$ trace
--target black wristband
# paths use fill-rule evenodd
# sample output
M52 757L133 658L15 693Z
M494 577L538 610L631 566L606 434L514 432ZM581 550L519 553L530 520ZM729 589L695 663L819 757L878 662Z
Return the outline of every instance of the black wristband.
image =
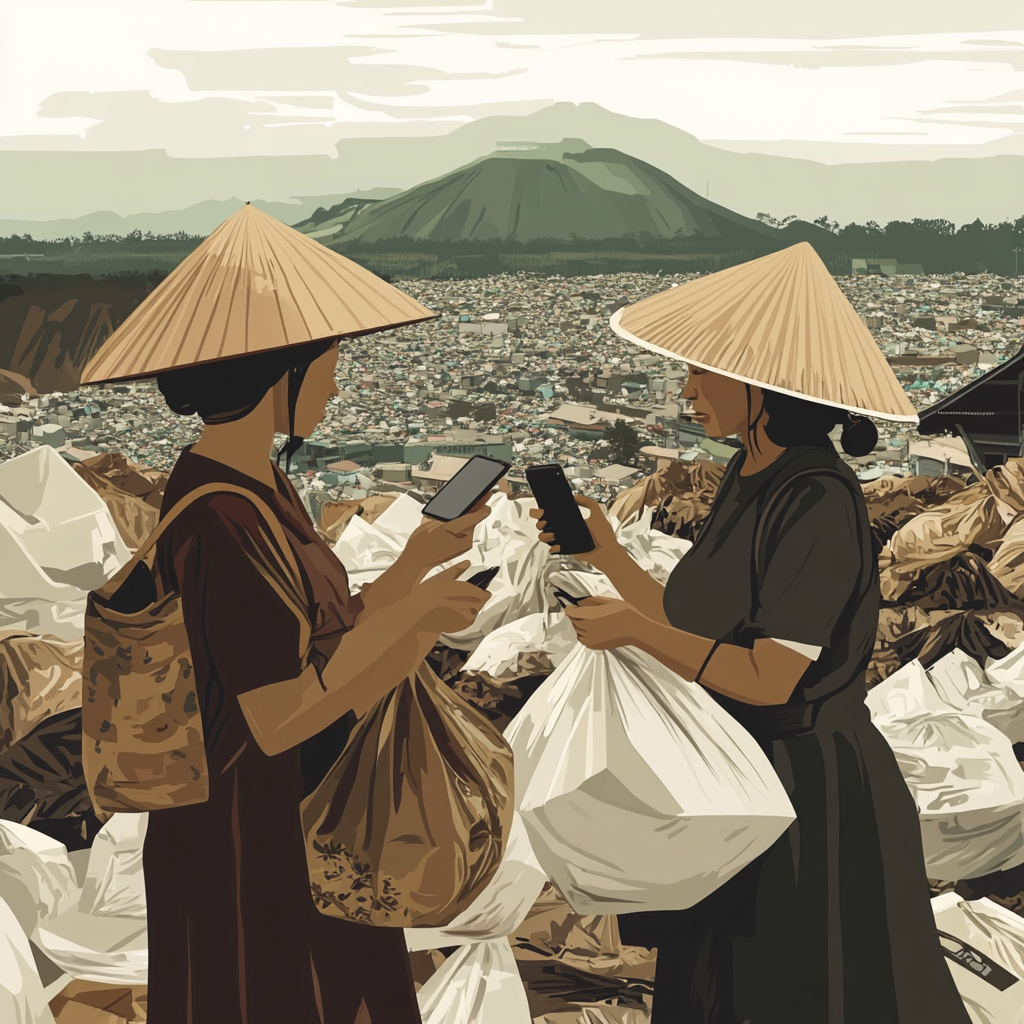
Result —
M720 639L716 639L713 644L712 648L709 652L695 677L694 682L699 683L702 675L713 655L722 642Z

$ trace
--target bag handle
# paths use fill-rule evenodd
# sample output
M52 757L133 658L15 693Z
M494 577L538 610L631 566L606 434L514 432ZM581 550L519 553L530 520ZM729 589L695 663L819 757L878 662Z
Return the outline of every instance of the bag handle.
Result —
M173 521L197 500L210 493L238 493L254 504L269 527L297 581L302 577L291 546L277 517L266 503L250 490L237 485L225 483L209 483L194 489L178 501L143 542L129 561L96 592L103 598L111 597L156 544Z

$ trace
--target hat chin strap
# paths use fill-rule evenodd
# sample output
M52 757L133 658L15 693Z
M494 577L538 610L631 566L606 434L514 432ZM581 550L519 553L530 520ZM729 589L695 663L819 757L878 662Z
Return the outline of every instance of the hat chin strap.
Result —
M286 459L285 470L286 475L290 473L290 466L291 458L303 445L305 438L295 433L295 419L297 403L303 381L309 365L293 366L288 370L288 393L289 435L288 439L278 451L277 464L280 468L282 456Z

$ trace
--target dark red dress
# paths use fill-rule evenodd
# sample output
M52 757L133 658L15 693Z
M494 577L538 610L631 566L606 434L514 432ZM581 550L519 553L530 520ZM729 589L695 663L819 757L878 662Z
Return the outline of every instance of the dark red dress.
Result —
M302 746L269 758L254 742L236 696L251 689L298 676L300 669L297 620L253 564L268 551L255 507L238 494L207 495L178 518L158 544L159 570L167 586L179 587L203 715L210 777L210 797L207 803L151 813L144 851L149 937L149 1024L378 1024L419 1024L420 1018L402 930L352 924L321 915L311 900L299 810L304 790ZM304 573L317 657L328 658L361 609L361 601L349 595L346 572L330 548L319 538L288 479L278 472L277 490L185 448L171 475L163 502L164 513L192 489L210 482L233 483L250 489L277 511Z

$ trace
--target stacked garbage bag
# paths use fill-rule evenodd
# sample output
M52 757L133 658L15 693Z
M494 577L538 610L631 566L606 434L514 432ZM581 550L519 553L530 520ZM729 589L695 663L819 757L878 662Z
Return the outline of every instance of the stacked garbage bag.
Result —
M98 984L128 1018L144 1012L147 946L141 848L144 826L120 815L111 820L94 810L85 787L81 754L82 656L86 595L114 574L157 520L165 476L118 456L99 456L73 468L51 448L43 446L0 464L0 723L0 929L5 969L0 990L0 1020L52 1021L51 1003L66 1020L95 1002L90 993Z
M657 952L621 945L615 914L648 909L682 909L696 903L772 844L793 821L793 809L758 744L702 690L633 647L599 653L583 648L554 597L555 587L580 595L617 595L610 580L580 560L550 555L528 513L535 502L496 494L467 556L470 573L497 566L488 601L473 627L443 637L428 659L430 686L446 686L492 721L511 749L514 790L499 866L483 888L430 926L406 927L425 1024L563 1024L582 1019L608 1024L638 1024L648 1018ZM1024 1018L1024 770L1024 481L1024 462L1014 460L969 487L956 478L883 479L864 485L884 598L865 699L917 802L937 924L960 992L977 1024ZM84 594L116 570L153 524L166 479L123 458L104 456L72 468L39 449L0 466L0 542L16 553L19 573L0 595L0 682L0 930L21 979L0 996L15 1000L22 1020L48 1020L44 1002L69 983L124 985L126 1005L140 1005L146 973L145 901L140 859L146 815L97 815L90 805L81 774L81 618ZM618 538L641 566L663 583L699 534L723 475L721 465L676 463L621 493L609 510ZM345 565L356 593L392 565L421 519L422 505L408 493L325 504L317 528Z

